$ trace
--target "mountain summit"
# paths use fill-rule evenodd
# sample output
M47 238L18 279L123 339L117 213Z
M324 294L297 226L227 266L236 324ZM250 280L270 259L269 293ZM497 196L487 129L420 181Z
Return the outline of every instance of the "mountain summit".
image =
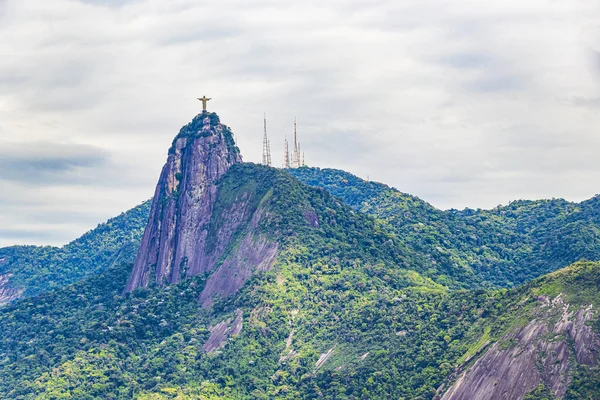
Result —
M175 138L168 154L168 159L162 170L156 189L149 218L135 264L126 287L127 292L141 286L145 287L153 281L159 284L175 283L187 276L194 276L210 270L221 254L222 249L207 250L208 225L210 221L217 192L216 181L227 172L233 164L242 162L242 158L235 144L231 130L221 123L217 114L205 112L196 116L190 123L183 127Z

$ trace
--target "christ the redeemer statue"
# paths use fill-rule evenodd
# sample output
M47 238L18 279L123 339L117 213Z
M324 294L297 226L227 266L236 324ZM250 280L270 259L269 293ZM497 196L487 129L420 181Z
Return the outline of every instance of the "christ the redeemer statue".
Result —
M198 100L202 102L203 106L203 113L206 113L207 109L207 102L212 99L205 96L201 97L203 98L198 98Z

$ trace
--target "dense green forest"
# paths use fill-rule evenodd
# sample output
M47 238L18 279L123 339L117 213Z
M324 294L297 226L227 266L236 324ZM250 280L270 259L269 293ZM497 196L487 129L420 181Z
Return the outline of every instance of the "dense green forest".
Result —
M343 383L329 384L349 373L353 383L344 389L348 396L362 396L364 387L383 398L390 390L408 395L424 393L427 399L442 378L438 367L448 374L452 364L467 348L457 340L479 316L476 311L460 318L460 309L469 307L476 309L489 302L486 294L462 296L454 302L443 290L418 287L381 294L369 293L382 283L341 289L330 286L341 278L351 282L359 273L320 276L310 285L302 284L302 291L315 292L308 301L286 288L301 284L310 270L303 268L294 271L287 265L281 265L277 270L256 278L247 290L234 302L217 304L214 312L201 310L197 300L203 286L203 278L195 278L165 289L140 289L125 298L119 295L127 276L128 266L115 267L100 275L77 284L4 309L0 312L2 360L0 395L4 398L127 398L144 393L156 393L171 399L170 393L207 394L212 391L228 398L268 398L276 395L281 398L315 397L320 392L340 393ZM229 342L221 351L203 355L202 346L210 335L208 327L216 315L226 315L238 308L244 309L244 327L241 334ZM334 347L334 359L315 375L315 365L320 353L326 352ZM280 286L276 284L277 272L286 275L286 283ZM292 350L298 353L288 360L281 360ZM376 382L370 382L378 372L386 371ZM334 281L322 290L314 289L328 281ZM335 302L339 306L327 311L322 309ZM345 366L343 375L334 370L341 365ZM286 340L291 337L291 348L286 349Z
M112 399L121 398L160 399L325 398L384 399L388 398L429 399L463 356L477 349L482 332L491 332L490 340L500 338L504 332L529 318L527 304L522 303L529 293L567 293L571 304L600 304L598 288L599 264L584 264L586 270L568 270L557 276L545 277L525 287L513 290L449 292L432 287L408 287L400 291L361 290L361 285L318 290L314 288L340 276L318 276L312 285L302 286L311 294L309 302L286 289L304 282L305 269L298 270L282 263L277 269L256 278L238 299L217 304L213 311L201 310L197 300L205 279L198 277L164 289L139 289L126 298L120 295L129 267L122 265L80 283L4 309L0 312L2 360L0 395L4 398L75 399ZM209 354L203 353L202 346L210 336L208 326L239 308L243 309L244 327L240 335L229 340L223 349ZM597 369L579 366L568 399L597 398L599 385ZM319 355L332 349L334 355L319 369L314 367ZM278 273L287 277L283 288L276 284Z
M290 172L316 188L301 183L286 172L251 164L234 165L218 183L219 192L209 230L219 232L219 215L241 197L266 211L257 228L248 223L238 235L252 229L280 244L274 268L254 273L236 296L216 298L212 306L203 309L198 300L209 276L198 276L170 286L152 286L122 294L148 212L147 203L106 223L64 248L9 248L0 250L11 263L1 266L32 294L40 294L0 308L0 399L37 399L433 399L441 385L450 385L455 368L472 364L491 341L503 344L504 335L535 318L540 296L563 297L571 307L600 306L600 264L583 262L512 289L493 287L510 286L559 267L565 260L596 257L597 198L576 205L560 200L515 203L492 210L441 211L416 198L339 171L302 168ZM599 369L573 362L572 377L565 399L587 399L600 397ZM552 398L542 384L528 395L528 399ZM591 326L600 333L597 314ZM13 269L22 265L21 276ZM222 337L213 338L224 327Z
M451 210L445 211L437 209L419 198L398 191L380 183L365 181L345 171L304 167L287 171L304 183L325 189L359 211L371 215L388 225L401 242L419 253L426 254L437 267L444 270L465 270L473 273L490 286L514 286L563 267L581 259L600 260L600 195L580 203L574 203L559 199L528 201L522 200L488 210L477 209Z
M151 201L146 201L140 205L100 225L76 240L62 247L42 246L17 246L0 248L0 275L9 275L9 283L10 287L23 290L23 297L33 296L41 292L57 288L79 281L84 277L105 270L114 263L133 262L148 216Z
M216 210L242 196L250 195L251 201L266 207L266 216L259 229L282 245L275 269L255 275L239 295L217 302L211 310L202 310L197 302L205 278L195 278L167 288L139 289L124 298L121 294L129 267L125 264L79 283L0 310L2 377L4 396L19 398L38 395L42 398L85 398L89 396L129 398L133 393L160 392L192 382L248 398L255 398L290 387L289 398L297 398L303 385L317 385L312 377L319 354L328 346L335 346L351 360L361 356L359 342L365 346L377 332L368 327L384 318L383 326L398 327L410 324L398 324L376 308L379 303L408 308L399 314L411 319L411 326L420 324L414 312L430 313L419 308L447 292L444 287L408 268L414 265L391 234L379 229L376 220L355 212L323 190L304 186L284 172L248 164L234 166L221 182ZM224 354L202 354L201 346L211 335L208 327L238 310L243 310L245 328ZM458 356L460 352L450 353L442 350L447 342L437 332L424 335L422 341L438 341L440 357ZM410 386L411 390L431 391L429 379L440 379L440 375L431 370L424 373L423 381ZM290 344L299 352L284 363L286 339L291 337ZM272 383L272 377L284 365L281 385ZM407 296L423 297L417 302L401 300ZM388 329L386 336L404 338ZM418 349L423 358L431 348ZM348 322L339 325L340 317ZM413 366L414 373L423 373Z

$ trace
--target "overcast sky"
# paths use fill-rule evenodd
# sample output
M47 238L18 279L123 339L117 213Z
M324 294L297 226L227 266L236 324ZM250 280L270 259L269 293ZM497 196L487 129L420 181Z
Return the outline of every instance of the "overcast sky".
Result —
M341 168L364 178L380 181L420 197L441 208L490 207L515 199L560 197L580 201L600 191L600 2L596 0L323 0L316 1L252 0L0 0L0 246L19 244L64 244L113 216L150 198L173 136L202 108L196 98L205 95L213 98L208 107L233 129L245 161L261 161L263 111L267 113L274 163L281 165L284 134L292 135L294 115L309 166Z

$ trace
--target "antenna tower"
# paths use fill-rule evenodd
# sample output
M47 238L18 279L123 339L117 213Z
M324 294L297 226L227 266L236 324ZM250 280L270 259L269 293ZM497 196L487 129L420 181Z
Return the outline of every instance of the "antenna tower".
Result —
M297 125L296 118L294 118L294 146L293 150L292 167L294 168L298 168L299 166L300 159L299 152L299 148L297 140Z
M287 137L285 137L284 154L284 161L283 168L289 169L290 167L290 157L288 144Z
M271 165L270 142L267 135L267 130L266 113L264 116L264 126L263 147L262 164L264 165L271 166Z

